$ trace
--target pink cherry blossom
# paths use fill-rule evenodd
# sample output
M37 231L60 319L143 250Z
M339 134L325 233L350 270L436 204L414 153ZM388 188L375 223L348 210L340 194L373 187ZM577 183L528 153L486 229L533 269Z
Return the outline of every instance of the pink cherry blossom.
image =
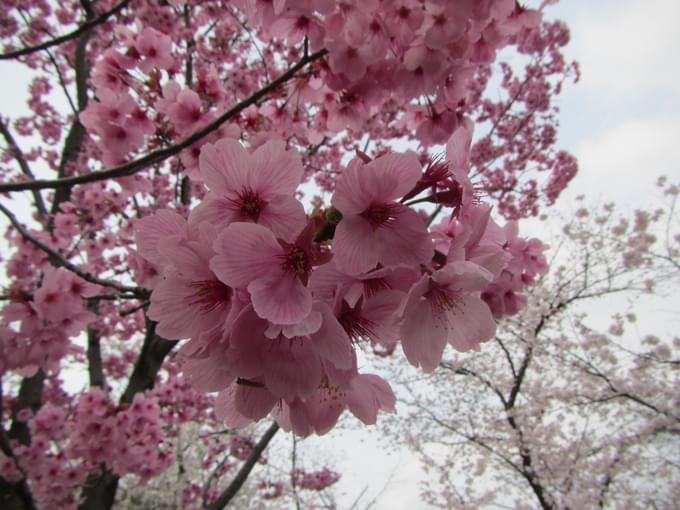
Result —
M302 166L298 157L287 151L283 142L269 141L250 154L234 139L222 139L213 145L207 144L202 148L199 163L201 173L211 192L201 206L192 213L191 222L208 221L218 229L222 229L234 222L251 222L260 224L270 229L277 237L287 240L293 239L304 227L305 217L303 205L292 196L302 177Z
M424 275L418 283L413 286L402 306L401 342L405 354L410 363L416 366L420 366L427 372L433 371L441 360L446 343L450 344L459 351L477 349L480 343L492 338L495 332L495 323L488 307L479 297L479 292L488 284L492 276L489 272L471 262L457 262L448 265L430 275Z
M295 324L305 319L312 309L312 296L306 285L313 266L327 261L327 257L311 245L312 230L307 226L293 243L289 243L275 237L271 231L260 225L248 223L233 223L219 235L214 246L217 254L210 261L210 267L221 281L234 288L246 288L250 294L255 312L261 317L276 324L287 325Z
M406 194L416 183L420 176L420 164L413 153L385 155L365 165L358 159L353 160L338 180L331 204L342 213L343 218L337 228L333 244L335 264L342 271L352 274L367 272L380 263L384 265L417 264L429 261L433 253L432 244L423 221L414 211L396 202L396 199Z
M142 71L147 73L153 68L168 69L173 63L173 58L171 54L172 40L166 35L159 32L151 27L146 27L137 37L135 43L135 47L143 59L139 66Z

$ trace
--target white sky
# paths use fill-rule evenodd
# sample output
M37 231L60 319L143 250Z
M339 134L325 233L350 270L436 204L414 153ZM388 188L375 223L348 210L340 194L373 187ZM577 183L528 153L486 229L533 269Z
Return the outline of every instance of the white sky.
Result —
M567 211L575 196L583 193L594 199L613 200L633 206L653 204L658 195L654 183L658 176L664 174L676 180L680 177L680 170L677 162L680 139L680 68L676 61L680 43L680 2L676 0L563 0L562 4L549 8L547 17L563 19L570 26L572 38L566 54L581 63L582 79L576 86L566 86L559 103L561 108L560 147L568 150L578 157L580 171L557 207ZM360 432L335 431L322 438L306 440L300 445L301 450L331 459L344 476L338 485L339 509L347 510L367 485L367 490L356 508L361 509L380 492L373 508L391 510L428 508L418 498L418 483L426 479L414 456L404 449L388 452L379 441L381 430L377 427ZM23 104L16 101L16 95L9 93L13 83L23 80L4 64L3 70L12 74L12 79L0 82L0 112L14 117ZM525 225L524 232L533 231L532 225Z

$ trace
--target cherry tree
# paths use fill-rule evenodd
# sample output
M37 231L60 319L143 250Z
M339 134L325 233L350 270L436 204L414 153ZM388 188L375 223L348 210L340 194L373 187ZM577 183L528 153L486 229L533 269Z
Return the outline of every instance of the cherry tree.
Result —
M420 452L431 477L423 495L436 507L477 508L501 505L529 508L671 508L677 503L680 474L680 451L677 440L680 429L680 403L677 392L679 378L680 338L642 332L661 317L641 317L644 303L656 298L656 303L677 299L680 263L680 241L676 203L680 187L661 178L658 185L668 202L668 207L621 214L612 203L598 208L580 207L553 242L553 271L531 290L525 310L503 322L493 341L474 356L452 355L441 360L440 369L426 383L408 383L412 414L406 422L413 446ZM433 385L449 389L445 393L428 390Z
M578 79L578 68L561 55L570 35L566 26L512 0L274 0L89 0L8 2L1 13L2 59L30 73L26 116L0 118L3 145L0 211L6 220L0 349L1 388L0 483L3 504L11 508L111 508L117 499L131 505L149 500L132 489L132 481L163 488L163 473L177 468L178 489L167 505L220 509L233 500L280 427L299 436L328 433L346 410L367 425L375 424L380 412L394 412L395 397L387 379L359 371L357 351L386 357L400 345L409 363L431 373L440 363L446 344L465 352L494 337L497 319L516 314L525 303L524 292L546 268L541 240L518 238L516 221L552 205L576 172L575 158L556 148L556 97L567 79ZM309 473L292 464L286 477L273 479L260 469L261 500L287 494L299 502L302 490L320 491L337 481L337 475L323 466ZM506 51L524 63L515 67L496 57ZM182 448L187 436L200 439L194 452ZM500 95L486 92L499 81Z

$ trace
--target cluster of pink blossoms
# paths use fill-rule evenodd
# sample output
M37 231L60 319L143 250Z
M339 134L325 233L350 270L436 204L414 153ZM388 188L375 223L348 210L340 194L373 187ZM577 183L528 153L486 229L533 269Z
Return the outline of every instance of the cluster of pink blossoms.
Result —
M91 79L98 99L90 102L80 118L92 136L96 155L108 166L122 164L133 154L187 138L234 105L233 98L246 98L260 87L261 74L242 68L263 65L266 71L276 65L275 52L287 63L298 61L303 38L307 52L323 49L329 53L310 64L309 72L299 74L280 90L280 97L252 105L207 136L180 152L180 166L185 174L200 181L196 160L202 145L225 136L244 136L255 146L273 137L285 139L300 149L319 143L328 147L310 157L317 168L327 163L331 171L314 175L320 187L332 191L336 174L341 171L336 151L342 146L337 134L348 133L350 139L368 133L375 139L406 137L418 141L424 148L445 143L467 114L478 122L491 121L498 126L496 138L482 138L476 152L476 164L485 169L481 184L501 202L499 210L508 217L536 214L539 198L553 201L574 175L575 163L567 153L533 158L533 147L542 143L546 155L554 141L549 92L555 79L569 72L557 49L567 40L558 26L552 35L542 34L540 11L523 8L513 0L402 0L396 1L256 0L234 2L232 16L218 24L210 36L191 41L197 46L197 59L192 61L191 83L181 83L181 56L168 33L185 30L183 17L172 18L184 2L175 2L152 13L142 9L138 15L145 28L137 33L124 26L116 26L116 45L106 48L94 67ZM522 52L549 63L535 66L522 85L511 84L512 73L507 74L504 86L516 104L524 104L525 116L509 113L506 103L479 102L490 75L484 71L495 60L497 50L512 44L520 46ZM261 63L222 55L242 29L238 16L244 16L258 40L270 46L262 51L257 44L240 50L243 54L260 53ZM195 26L209 25L219 11L209 5L193 6ZM518 177L530 163L549 176L545 189L538 189L538 180ZM148 192L139 182L123 179L126 188ZM513 162L505 159L509 152L525 155ZM219 68L212 61L228 61Z
M12 296L12 302L4 306L2 315L7 324L16 321L20 323L18 330L0 324L0 375L14 369L25 375L33 375L39 368L46 371L55 369L64 356L77 348L68 339L80 333L96 316L87 309L83 296L95 295L98 286L86 282L66 270L50 268L45 271L41 287L35 290L32 296L22 291L16 291Z
M136 395L132 404L123 409L117 409L99 388L94 388L81 395L74 411L75 417L69 417L66 408L47 403L31 418L25 411L23 416L29 423L32 440L30 445L13 445L14 458L9 458L0 453L0 475L7 480L17 481L27 477L33 481L33 495L43 508L77 508L80 502L78 493L89 473L98 471L104 463L119 475L136 474L144 480L154 477L169 467L174 461L173 456L164 448L160 448L164 437L160 421L160 409L155 399L143 394Z
M328 432L346 408L366 424L375 423L378 411L394 411L395 398L388 383L376 375L359 373L355 348L363 343L391 353L399 342L409 362L429 372L437 367L447 343L461 351L475 349L495 334L495 318L514 313L523 305L522 288L547 269L539 241L518 239L515 226L498 227L490 217L490 208L476 204L475 192L466 172L472 128L464 122L449 141L446 159L433 162L423 171L415 153L390 153L372 160L362 153L350 162L338 180L329 209L308 216L294 194L303 174L300 158L279 141L270 141L249 152L240 142L226 138L203 147L199 161L200 174L211 192L186 218L168 209L140 220L136 228L139 253L163 275L153 290L148 316L158 322L157 333L169 339L191 338L182 348L185 376L198 390L219 392L215 410L230 426L242 426L271 414L282 426L301 435ZM408 207L405 199L425 193L427 200L454 208L450 218L428 230L427 216Z

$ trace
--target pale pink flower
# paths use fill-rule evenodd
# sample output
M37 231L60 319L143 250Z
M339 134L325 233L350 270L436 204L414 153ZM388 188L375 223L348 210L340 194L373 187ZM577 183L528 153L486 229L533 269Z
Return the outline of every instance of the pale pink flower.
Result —
M413 286L402 306L401 342L405 354L410 363L415 366L420 366L427 372L433 371L440 362L447 342L460 351L476 349L481 342L488 340L495 334L495 323L488 306L479 296L480 291L488 284L492 276L488 271L470 262L457 262L448 265L430 275L424 275L418 283Z
M220 281L208 268L209 257L199 253L199 248L189 241L182 240L176 243L165 241L161 244L168 249L184 253L178 253L172 258L173 266L166 269L162 279L154 288L148 312L149 317L158 322L157 333L167 339L177 339L188 338L210 328L225 322L229 314L233 290Z
M173 102L166 103L166 113L173 127L181 134L189 134L194 132L203 127L214 119L214 114L211 112L203 113L203 106L200 98L197 93L192 90L186 89L178 93Z
M139 63L139 67L143 72L148 73L155 67L161 69L168 69L173 65L174 60L171 54L172 40L166 35L159 32L151 27L147 27L138 35L135 42L135 46L140 55L145 58Z
M292 430L296 435L307 436L313 433L323 435L333 428L342 412L347 409L366 425L376 424L378 411L393 413L395 407L396 399L388 383L377 375L357 373L356 368L346 371L335 370L329 366L318 389L308 399L296 399L283 405L275 410L274 415L277 421L284 430Z
M280 400L264 387L262 381L254 380L233 381L227 388L219 392L215 401L215 413L216 417L230 427L240 428L266 417Z
M287 336L281 328L274 327L255 313L252 307L245 308L234 324L231 332L229 349L225 354L229 368L236 376L249 380L261 380L268 391L278 398L290 400L296 397L304 398L308 396L319 386L323 372L323 363L329 363L340 369L349 369L352 364L352 347L348 337L326 304L317 303L305 324L297 332L293 330L288 332L291 336Z
M233 290L218 279L209 267L209 260L214 254L211 247L216 231L209 225L202 225L195 239L189 236L185 221L178 215L170 211L162 211L156 215L145 219L138 223L137 239L143 256L163 268L163 277L156 285L151 296L151 302L148 313L149 317L158 322L157 329L158 334L166 338L175 339L187 338L225 323L231 310Z
M275 237L271 231L260 225L248 223L233 223L219 235L214 246L217 253L210 261L210 267L224 283L235 288L246 288L250 294L255 311L259 316L276 324L285 325L295 324L305 319L312 309L312 296L306 285L313 266L327 261L327 257L312 247L313 230L308 226L292 244Z
M303 206L293 195L302 178L303 168L299 157L286 150L283 141L269 141L250 154L245 149L237 140L223 139L214 144L207 144L202 148L199 160L200 173L212 192L192 214L190 224L206 221L221 230L234 222L251 222L260 224L268 228L279 238L290 240L305 227L305 215Z
M331 200L334 207L342 213L343 217L336 229L333 244L335 262L338 269L350 274L367 272L380 263L386 266L403 264L412 265L428 262L433 254L433 247L424 221L415 211L397 202L397 198L403 196L417 183L421 174L419 161L413 152L402 154L387 154L365 165L358 159L353 160L338 179L335 192Z

